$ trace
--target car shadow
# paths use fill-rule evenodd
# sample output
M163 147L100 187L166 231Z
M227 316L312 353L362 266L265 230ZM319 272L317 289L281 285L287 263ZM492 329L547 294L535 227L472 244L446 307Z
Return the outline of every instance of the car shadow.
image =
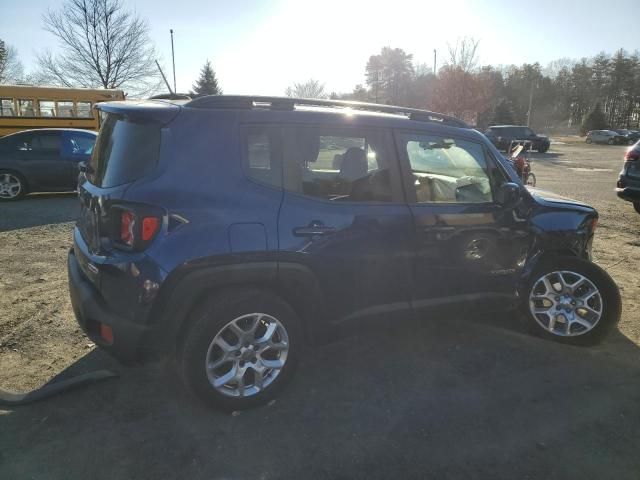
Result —
M62 373L66 376L102 368L118 368L121 378L98 383L27 406L4 408L0 438L1 473L7 478L191 478L517 478L627 478L640 467L637 451L640 389L640 351L619 332L598 348L569 347L526 335L510 315L478 317L469 311L466 319L444 315L397 324L391 321L320 347L306 349L294 381L270 405L235 413L207 409L184 389L171 362L139 367L121 367L101 351L92 351Z
M51 224L55 224L75 221L79 214L79 205L76 192L66 192L62 193L40 193L28 195L17 201L0 202L0 232Z

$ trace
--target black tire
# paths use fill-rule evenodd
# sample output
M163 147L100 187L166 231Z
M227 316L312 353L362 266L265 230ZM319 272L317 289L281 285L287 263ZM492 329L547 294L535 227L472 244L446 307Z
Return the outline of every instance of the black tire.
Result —
M266 291L255 289L228 289L206 300L195 308L189 319L189 327L178 349L178 363L181 376L186 384L205 404L226 410L240 410L257 406L269 402L291 378L297 366L302 337L297 316L292 308L277 296ZM245 397L233 397L219 391L210 383L205 365L209 348L214 339L233 320L252 313L264 313L277 319L285 329L288 336L288 352L283 366L273 381L261 391Z
M615 327L620 319L622 306L619 290L612 278L604 270L594 263L577 258L567 257L560 257L553 260L544 262L535 269L522 297L521 312L529 330L534 334L543 338L566 344L588 346L600 343ZM529 298L532 289L539 279L546 274L556 271L565 271L574 272L587 278L599 290L602 301L602 313L600 318L591 329L582 334L574 336L564 336L554 333L543 327L530 311Z
M585 141L587 144L591 144L592 143L592 139L588 137L587 137Z
M542 154L547 152L549 150L549 146L542 146L538 148L537 151Z
M613 145L614 144L614 140L611 138L610 137L607 141L608 146L609 145Z
M17 172L9 170L0 170L0 183L5 175L9 175L14 178L19 182L20 186L20 191L16 196L12 197L7 197L0 195L0 201L15 201L21 199L27 192L27 185L26 181L22 175Z
M630 139L628 140L627 141L627 145L632 145L636 142L634 140Z
M633 205L636 212L640 214L640 202L633 202Z

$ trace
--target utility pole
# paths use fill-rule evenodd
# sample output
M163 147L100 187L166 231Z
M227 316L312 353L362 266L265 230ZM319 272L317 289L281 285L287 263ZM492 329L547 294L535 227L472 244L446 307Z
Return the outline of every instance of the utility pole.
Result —
M532 110L532 104L534 88L534 81L532 81L531 86L530 92L529 105L527 115L527 127L530 127L530 122Z
M170 29L171 41L172 54L173 72L173 76L174 92L177 92L176 83L175 59L174 48L174 46L173 29Z
M437 53L436 49L433 50L434 54L433 69L433 74L436 75L436 69Z

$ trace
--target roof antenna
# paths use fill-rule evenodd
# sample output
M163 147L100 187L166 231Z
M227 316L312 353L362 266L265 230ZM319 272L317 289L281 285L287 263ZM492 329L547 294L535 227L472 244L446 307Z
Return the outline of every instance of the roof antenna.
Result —
M166 78L157 60L155 60L155 62L166 85L168 89L170 94L173 96L174 94L169 83Z

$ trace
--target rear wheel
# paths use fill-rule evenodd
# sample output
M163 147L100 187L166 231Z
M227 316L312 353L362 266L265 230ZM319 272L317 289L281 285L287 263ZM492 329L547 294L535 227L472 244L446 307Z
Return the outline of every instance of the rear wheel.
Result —
M614 144L614 140L611 138L610 137L607 141L607 144L612 145Z
M191 326L182 343L179 354L179 360L182 377L191 390L205 403L228 410L238 410L262 404L272 399L291 377L296 367L301 338L298 321L294 311L277 296L260 290L247 289L243 290L227 290L203 302L195 311L191 319Z
M587 144L591 144L592 143L592 139L588 137L587 137L585 141Z
M524 314L534 334L559 342L577 345L593 345L603 340L619 321L621 314L621 301L618 287L608 274L598 266L590 262L575 258L561 258L554 261L546 262L536 269L528 286L523 306Z
M538 148L538 152L541 153L545 153L549 150L549 146L542 146Z
M11 171L0 170L0 201L7 201L18 200L26 194L26 183L23 177L18 173Z
M640 214L640 202L633 202L633 205L636 212Z

